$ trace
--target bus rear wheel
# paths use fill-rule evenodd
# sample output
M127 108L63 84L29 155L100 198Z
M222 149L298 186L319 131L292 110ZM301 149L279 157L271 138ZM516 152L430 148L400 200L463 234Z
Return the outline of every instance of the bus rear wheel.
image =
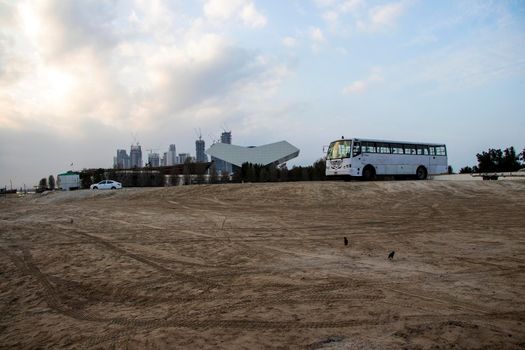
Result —
M416 175L417 180L424 180L426 179L428 174L426 168L422 166L421 166L417 168Z
M375 178L375 170L372 166L368 165L363 169L362 176L363 180L368 181L374 180Z

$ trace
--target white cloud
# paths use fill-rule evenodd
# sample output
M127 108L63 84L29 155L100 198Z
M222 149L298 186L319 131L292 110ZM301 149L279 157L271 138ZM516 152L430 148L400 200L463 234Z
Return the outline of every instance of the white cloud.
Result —
M351 12L353 12L359 9L363 4L363 0L345 0L340 4L339 9L341 11L344 13Z
M343 88L343 93L348 95L365 91L368 85L367 81L359 80L354 82Z
M245 0L207 0L203 6L204 13L206 17L213 19L227 20L234 16L238 11L245 3Z
M384 80L382 74L382 67L373 67L368 77L364 79L355 81L344 87L342 92L346 95L350 95L358 93L362 93L369 89L372 84L380 82Z
M338 12L334 11L326 11L328 12L324 12L322 16L323 20L327 23L329 27L334 28L338 25L339 21L339 16Z
M206 17L213 20L227 21L233 18L238 18L247 26L255 28L265 27L267 21L266 17L258 11L253 2L246 0L207 0L203 6L203 10Z
M405 5L401 2L397 2L399 3L394 3L381 6L375 7L371 10L370 17L372 25L379 26L388 26L392 25L403 12Z
M310 30L310 38L316 43L321 43L325 41L326 40L322 31L319 27L311 27Z
M289 47L291 48L296 46L297 44L297 39L296 39L293 37L287 36L282 39L282 44L287 47Z
M256 9L253 3L249 3L243 7L240 15L243 22L248 26L256 28L264 27L267 21L266 17L259 13Z
M357 25L358 29L365 31L381 31L392 27L396 25L397 20L401 17L408 7L408 3L406 0L402 0L402 1L376 6L372 8L368 11L368 15L366 19L362 19L358 20Z
M337 4L337 0L314 0L315 4L319 7L328 7L333 6L336 2Z
M188 111L198 112L201 105L206 110L223 110L222 118L228 118L230 112L221 105L226 98L234 101L245 98L241 87L248 84L267 93L257 95L264 98L275 91L283 76L282 65L274 59L261 60L259 55L234 44L225 33L211 33L213 26L201 18L192 19L171 9L162 1L137 1L132 8L119 12L115 6L99 6L78 2L64 4L58 0L38 3L23 2L8 8L18 13L18 19L5 28L6 38L0 37L0 127L24 129L36 123L46 125L47 131L79 137L83 134L82 123L93 120L123 130L152 130L163 124L192 119ZM239 19L248 26L262 26L266 18L260 17L250 1L232 1L233 8L240 10ZM235 14L229 8L219 14L214 6L219 2L209 3L208 13L221 17ZM203 112L198 115L211 115Z

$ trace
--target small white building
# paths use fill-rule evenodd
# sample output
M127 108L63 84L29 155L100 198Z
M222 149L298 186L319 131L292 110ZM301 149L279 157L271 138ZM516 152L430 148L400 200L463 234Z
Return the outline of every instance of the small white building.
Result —
M62 190L75 190L80 189L80 178L78 173L72 171L68 171L68 172L60 174L57 175L57 187Z

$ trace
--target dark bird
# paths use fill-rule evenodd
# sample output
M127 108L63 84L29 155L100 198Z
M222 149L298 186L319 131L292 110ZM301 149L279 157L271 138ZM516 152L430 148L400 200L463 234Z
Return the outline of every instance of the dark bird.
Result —
M394 257L395 251L393 251L391 252L390 253L388 256L388 259L392 260Z
M72 219L70 219L70 223L73 224L74 220Z
M344 245L347 246L348 244L348 240L345 236L344 238Z

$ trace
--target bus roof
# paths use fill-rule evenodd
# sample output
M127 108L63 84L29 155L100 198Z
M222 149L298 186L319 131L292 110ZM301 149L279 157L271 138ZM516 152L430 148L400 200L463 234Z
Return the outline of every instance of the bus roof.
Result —
M346 141L358 141L375 142L386 143L407 144L423 145L436 146L443 146L446 144L442 143L427 143L421 142L403 141L385 140L379 139L359 138L348 139L344 138L346 139L341 139L332 141L332 142L341 141L341 140Z

